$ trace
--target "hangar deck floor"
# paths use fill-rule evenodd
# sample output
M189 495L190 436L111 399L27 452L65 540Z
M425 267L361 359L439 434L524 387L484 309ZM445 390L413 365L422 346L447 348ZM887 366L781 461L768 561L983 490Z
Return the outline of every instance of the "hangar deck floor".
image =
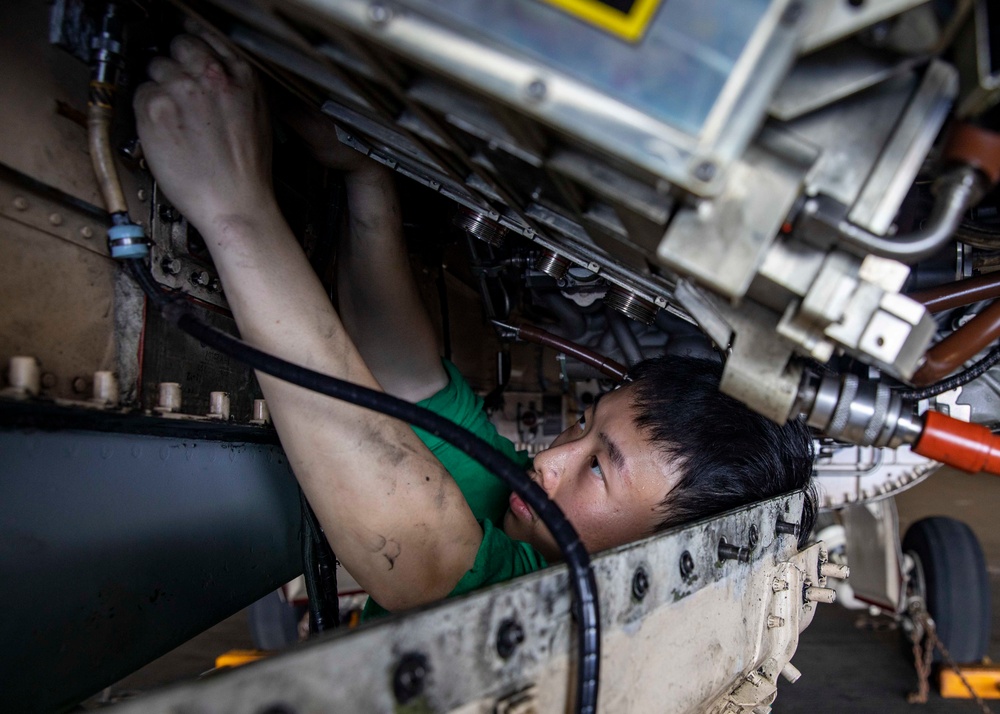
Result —
M803 634L794 662L804 675L795 685L781 684L774 714L835 714L972 713L978 710L973 700L944 700L933 690L927 705L909 705L905 694L916 689L916 675L900 641L900 635L886 618L873 619L866 613L833 606L821 608L812 626ZM989 655L1000 663L1000 532L994 511L1000 502L1000 479L984 475L972 476L948 470L939 473L926 482L896 498L903 532L911 522L930 515L948 515L967 522L978 535L985 551L993 596L993 624ZM119 682L84 705L88 709L98 708L101 702L130 696L166 683L196 676L212 667L215 656L230 649L251 647L245 613L239 613ZM1000 712L1000 702L994 700L993 710Z

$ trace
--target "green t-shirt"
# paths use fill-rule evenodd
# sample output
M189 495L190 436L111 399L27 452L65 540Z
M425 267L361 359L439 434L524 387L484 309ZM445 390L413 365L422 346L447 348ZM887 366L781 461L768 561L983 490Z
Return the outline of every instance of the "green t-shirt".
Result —
M466 572L448 597L461 595L489 585L501 582L544 568L547 564L540 553L529 544L511 539L502 529L510 492L503 482L463 452L442 439L415 428L416 433L456 481L473 513L483 528L483 539L472 568ZM419 404L465 428L489 443L526 469L531 461L526 453L516 451L513 444L499 433L486 416L481 398L476 395L454 365L443 361L450 380L447 386ZM363 620L387 614L386 610L369 597L363 612Z

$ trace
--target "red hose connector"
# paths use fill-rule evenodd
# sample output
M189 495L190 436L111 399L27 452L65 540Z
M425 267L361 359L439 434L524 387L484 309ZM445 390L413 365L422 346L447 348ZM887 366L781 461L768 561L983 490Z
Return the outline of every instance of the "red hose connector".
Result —
M1000 475L1000 438L982 426L961 421L935 411L928 411L925 415L924 428L919 438L913 447L913 452L971 473L983 471L994 474Z

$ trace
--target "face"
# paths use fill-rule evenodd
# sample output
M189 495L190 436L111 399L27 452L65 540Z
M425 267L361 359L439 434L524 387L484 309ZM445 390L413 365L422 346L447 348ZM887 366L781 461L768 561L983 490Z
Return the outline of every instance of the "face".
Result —
M676 467L669 458L648 444L633 422L633 409L628 387L600 396L579 421L561 434L549 448L536 456L530 476L562 510L579 534L588 552L593 553L635 540L651 533L660 516L657 507L679 478ZM504 530L512 538L530 543L549 560L560 560L560 552L548 530L521 498L512 493L509 509L505 515Z

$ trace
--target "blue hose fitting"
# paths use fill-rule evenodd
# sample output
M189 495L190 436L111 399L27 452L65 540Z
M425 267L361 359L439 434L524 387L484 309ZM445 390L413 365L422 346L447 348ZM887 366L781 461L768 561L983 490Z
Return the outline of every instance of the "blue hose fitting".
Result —
M115 259L123 259L144 258L149 255L149 245L142 226L130 223L120 224L107 229L108 244L111 257Z

